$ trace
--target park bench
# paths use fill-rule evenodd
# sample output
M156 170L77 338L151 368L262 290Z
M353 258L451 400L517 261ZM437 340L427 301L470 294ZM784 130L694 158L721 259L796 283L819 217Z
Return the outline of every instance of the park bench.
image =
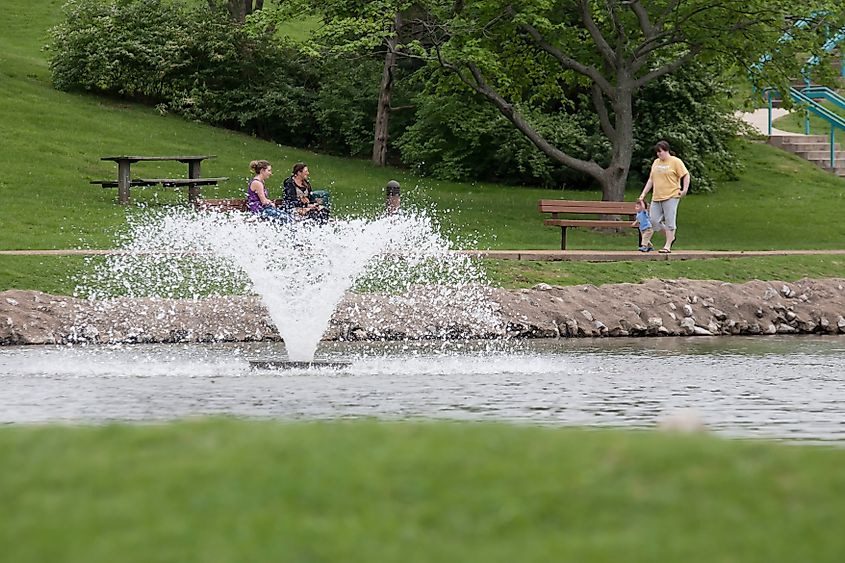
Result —
M609 228L624 228L631 227L636 215L635 202L615 202L571 200L539 200L538 208L540 213L551 213L551 218L543 220L545 226L561 227L561 249L566 250L566 235L568 227ZM619 215L629 217L626 219L608 219L603 217ZM596 215L601 216L600 218L587 218ZM637 228L638 237L640 232Z

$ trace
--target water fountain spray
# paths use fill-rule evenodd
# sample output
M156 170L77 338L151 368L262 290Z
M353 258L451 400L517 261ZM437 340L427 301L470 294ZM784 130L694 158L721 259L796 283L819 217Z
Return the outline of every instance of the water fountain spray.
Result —
M356 285L364 290L387 292L405 300L406 305L419 307L422 296L438 310L429 314L442 314L444 310L477 310L478 322L495 323L498 318L480 294L467 288L481 286L484 276L473 259L451 252L449 241L440 235L431 219L423 215L396 212L376 219L334 220L326 224L307 221L292 224L258 221L239 213L196 213L184 209L150 215L127 229L121 253L110 257L96 272L95 281L79 292L100 300L119 295L134 297L199 298L214 290L258 294L285 345L288 362L314 363L317 348L339 304ZM281 360L256 360L257 367L278 367ZM436 338L444 335L432 334L423 337ZM377 314L370 322L379 323Z

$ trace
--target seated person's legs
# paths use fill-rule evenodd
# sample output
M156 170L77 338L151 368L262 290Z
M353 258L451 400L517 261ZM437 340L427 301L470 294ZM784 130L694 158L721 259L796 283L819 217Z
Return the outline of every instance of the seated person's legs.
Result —
M286 223L292 221L292 217L287 211L274 207L267 207L263 208L260 215L262 219L267 219Z

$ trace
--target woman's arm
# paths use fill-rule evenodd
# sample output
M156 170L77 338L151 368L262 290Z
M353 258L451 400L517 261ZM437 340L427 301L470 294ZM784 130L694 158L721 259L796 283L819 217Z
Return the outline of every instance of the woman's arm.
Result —
M688 192L690 185L691 181L691 177L688 172L681 180L682 184L682 189L680 193L681 197L685 196Z
M262 206L270 206L275 207L274 202L266 197L265 192L264 186L261 182L257 180L253 180L250 184L250 190L256 193Z
M651 175L650 175L640 196L638 199L643 200L651 189L652 189L653 183Z

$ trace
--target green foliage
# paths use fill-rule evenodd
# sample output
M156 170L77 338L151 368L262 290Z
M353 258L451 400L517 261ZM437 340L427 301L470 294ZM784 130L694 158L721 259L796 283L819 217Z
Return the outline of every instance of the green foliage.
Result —
M307 105L314 99L319 80L307 57L301 55L292 42L275 40L271 29L232 23L226 10L211 11L206 4L159 0L116 0L109 2L94 0L73 0L66 5L67 20L52 29L52 70L55 87L64 90L85 90L156 103L161 112L176 112L189 118L254 132L265 138L297 138L301 146L311 144L314 121Z
M416 108L414 120L396 141L403 163L422 174L450 180L463 180L476 179L558 187L565 185L582 186L593 183L585 176L554 162L542 153L521 134L495 108L457 86L453 77L438 72L432 80L426 80L419 72L415 78L424 86L414 100ZM548 113L530 110L533 123L548 138L561 147L586 157L589 147L589 123L579 116L562 112Z
M454 79L439 73L416 98L416 119L401 135L396 144L402 154L402 162L423 174L451 180L478 179L555 187L587 188L595 186L594 179L558 164L544 154L518 131L494 107L454 85ZM735 179L741 167L731 141L737 136L737 123L725 101L730 92L725 82L703 64L691 63L676 73L649 84L640 91L635 102L634 168L631 180L637 182L647 179L654 156L653 147L657 140L666 139L684 160L695 179L695 191L711 191L717 180ZM587 92L583 92L563 108L551 112L527 103L519 106L523 114L544 138L560 149L576 157L606 165L610 147L591 111Z
M433 67L447 70L504 116L552 160L593 178L608 199L622 199L632 149L641 148L636 160L643 159L644 149L660 138L670 138L690 162L700 191L710 190L717 174L734 177L737 169L727 141L736 131L730 119L731 110L713 95L724 91L711 79L714 69L729 64L745 69L765 56L769 63L758 68L760 75L778 84L799 73L797 53L816 52L824 38L819 26L828 17L843 11L828 0L812 0L803 7L812 25L794 28L790 41L779 41L794 19L794 3L784 0L750 3L746 0L696 0L680 3L545 1L478 0L470 2L429 0L415 3L415 32L403 47L405 55L429 61ZM479 114L475 103L463 100L431 101L428 94L418 98L421 114L401 143L403 159L423 171L445 177L471 177L479 167L500 179L502 169L522 172L522 179L552 184L556 172L540 159L526 158L503 133L489 111ZM341 24L328 17L328 27L338 32L331 37L351 48L382 37L385 15L403 8L405 3L386 1L355 18L350 1L330 2L330 15L343 16ZM668 96L672 97L662 115L642 108ZM571 123L588 124L574 140ZM502 148L513 157L504 161L492 158ZM641 113L645 120L632 120L632 113ZM435 82L442 80L428 69Z
M185 45L193 42L186 22L188 13L183 5L159 0L119 0L109 3L92 0L70 0L65 5L66 20L52 29L52 48L55 53L51 66L56 87L63 90L82 89L156 100L164 99L179 89L179 74L186 64L190 64Z
M374 123L378 96L378 86L382 71L382 65L380 61L370 58L360 58L352 61L347 57L327 57L316 60L321 78L320 87L311 106L315 120L320 132L319 147L334 153L356 156L368 156L372 152Z

